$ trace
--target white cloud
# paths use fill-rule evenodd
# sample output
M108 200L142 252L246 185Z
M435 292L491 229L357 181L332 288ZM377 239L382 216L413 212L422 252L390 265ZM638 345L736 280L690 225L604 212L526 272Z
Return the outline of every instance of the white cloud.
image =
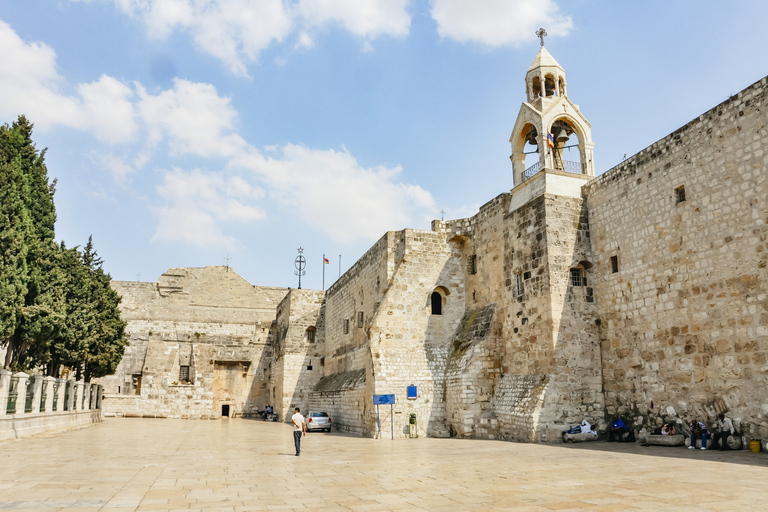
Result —
M358 239L376 238L388 230L406 228L414 217L434 208L434 202L430 193L419 186L401 183L397 180L401 167L389 168L383 167L363 168L348 151L320 150L289 144L282 148L282 157L267 158L256 152L252 152L247 156L233 161L231 166L248 168L257 173L268 187L270 197L284 207L296 212L307 222L342 243Z
M59 93L57 88L64 82L56 69L56 53L50 46L39 42L25 43L9 25L0 20L0 97L0 116L5 119L14 119L19 115L24 114L40 128L46 128L53 124L64 124L73 125L79 117L79 105L77 100Z
M400 36L409 34L410 16L406 9L409 0L298 0L226 0L99 0L113 3L124 13L143 22L150 38L166 38L176 31L190 33L198 50L219 59L235 74L247 77L247 64L257 61L260 53L273 43L283 41L298 30L296 48L313 46L312 38L305 30L336 22L351 33L367 38L365 45L370 48L370 39L383 35ZM90 2L95 0L71 0Z
M431 14L438 24L439 36L463 42L476 42L490 46L499 46L533 40L537 28L544 27L551 36L566 36L572 27L571 17L563 15L554 0L484 0L480 2L472 0L432 0Z
M138 87L140 99L138 110L149 131L151 142L155 144L166 137L173 154L191 154L204 157L219 156L232 156L243 151L247 144L241 137L232 131L238 116L236 110L232 107L230 98L219 96L214 86L210 84L190 82L176 78L173 89L163 91L157 95L148 94L142 87Z
M135 137L138 127L134 115L134 107L130 100L134 94L128 86L109 76L102 75L98 81L78 86L78 91L82 99L81 113L83 118L82 127L93 132L98 139L108 143L128 142Z
M91 161L111 174L113 178L116 182L124 182L130 174L134 173L134 168L125 159L110 153L104 154L94 151L90 155Z
M165 174L163 183L156 190L166 204L158 209L159 224L152 241L177 242L184 242L203 247L213 247L220 246L231 248L236 244L236 240L223 232L222 223L233 222L249 222L263 219L267 216L263 209L251 203L264 196L263 190L250 184L240 176L226 176L222 173L206 172L197 169L187 172L180 169L175 169Z
M348 31L356 35L372 38L380 35L403 36L409 34L410 22L410 15L406 9L409 0L299 0L298 9L306 24L310 26L318 26L330 23L338 23Z
M198 50L223 61L234 74L247 76L246 63L257 60L259 53L273 42L285 39L293 31L293 17L288 3L280 0L112 0L121 11L145 24L148 35L153 38L166 38L176 30L190 33Z
M41 42L25 43L8 24L0 21L0 81L0 116L4 119L14 119L23 113L39 129L47 129L57 124L91 132L100 140L110 143L126 142L134 137L137 129L131 97L133 93L128 86L106 75L91 83L81 84L77 87L78 96L60 92L60 87L65 85L65 81L57 72L55 50Z

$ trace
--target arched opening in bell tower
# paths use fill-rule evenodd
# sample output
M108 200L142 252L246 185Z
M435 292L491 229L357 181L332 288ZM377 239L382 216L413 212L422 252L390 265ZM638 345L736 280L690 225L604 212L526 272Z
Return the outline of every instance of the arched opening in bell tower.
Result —
M570 122L566 117L561 117L554 121L550 132L552 135L554 148L550 148L552 157L552 168L559 171L580 174L584 174L584 160L582 157L584 149L583 144L583 136L579 135L576 123Z

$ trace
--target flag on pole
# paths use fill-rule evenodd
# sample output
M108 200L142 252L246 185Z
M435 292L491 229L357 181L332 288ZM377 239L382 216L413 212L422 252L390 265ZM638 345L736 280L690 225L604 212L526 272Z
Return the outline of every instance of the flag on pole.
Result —
M550 148L554 148L555 147L553 134L548 132L547 141Z
M330 260L328 258L324 257L323 260L324 258L324 263L327 264L331 263L330 262Z

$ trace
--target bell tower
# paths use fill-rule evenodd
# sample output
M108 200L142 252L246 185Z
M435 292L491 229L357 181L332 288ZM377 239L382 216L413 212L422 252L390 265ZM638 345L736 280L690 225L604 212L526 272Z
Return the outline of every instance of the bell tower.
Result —
M525 76L526 100L521 107L510 140L512 151L514 186L518 187L536 174L543 171L564 176L594 177L593 149L594 145L591 138L591 125L581 113L579 107L568 98L565 71L544 46L545 29L540 29L535 34L541 38L541 47ZM526 154L537 154L538 160L526 168Z

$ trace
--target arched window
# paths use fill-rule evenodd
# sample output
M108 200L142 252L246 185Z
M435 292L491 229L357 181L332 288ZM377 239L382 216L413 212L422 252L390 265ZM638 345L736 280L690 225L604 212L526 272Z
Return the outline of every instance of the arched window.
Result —
M431 294L431 315L442 315L442 295L436 291Z
M315 343L316 339L316 328L313 326L311 326L307 328L306 333L306 338L309 343Z

